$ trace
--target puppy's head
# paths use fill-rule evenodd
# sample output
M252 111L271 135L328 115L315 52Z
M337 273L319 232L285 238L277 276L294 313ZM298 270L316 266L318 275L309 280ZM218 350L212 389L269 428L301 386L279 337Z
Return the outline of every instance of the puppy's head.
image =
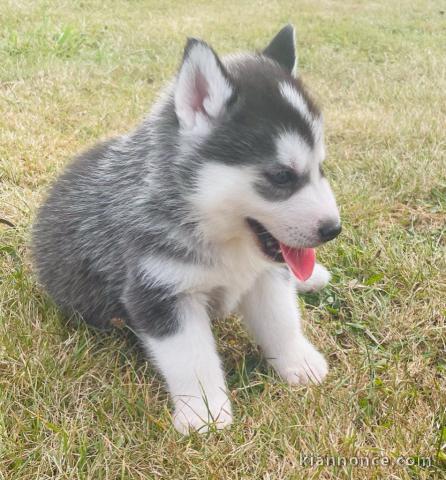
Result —
M285 26L261 53L232 55L222 59L204 42L192 39L188 41L183 60L174 89L174 104L179 126L179 141L182 148L199 161L196 175L193 201L206 233L221 241L249 235L257 241L260 250L267 256L281 261L289 255L296 255L335 237L341 231L339 214L334 197L322 168L325 155L322 115L306 92L299 78L295 76L296 62L293 27Z

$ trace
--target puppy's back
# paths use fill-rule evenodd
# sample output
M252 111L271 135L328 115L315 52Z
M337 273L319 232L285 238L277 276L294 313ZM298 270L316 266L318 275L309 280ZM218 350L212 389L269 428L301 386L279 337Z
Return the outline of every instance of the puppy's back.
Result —
M74 159L51 187L47 198L38 212L32 234L32 254L34 269L40 282L58 305L68 313L75 311L83 315L87 321L101 327L114 316L124 315L119 300L121 288L119 257L116 247L119 241L116 235L118 228L113 218L113 206L118 189L119 161L113 146L120 142L115 138L97 145Z

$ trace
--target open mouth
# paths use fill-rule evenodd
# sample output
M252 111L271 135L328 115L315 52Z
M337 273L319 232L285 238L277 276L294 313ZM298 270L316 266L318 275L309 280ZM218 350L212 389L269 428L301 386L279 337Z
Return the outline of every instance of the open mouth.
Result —
M247 223L254 234L257 240L259 246L264 255L274 262L286 263L297 278L302 281L307 280L311 275L313 271L315 263L315 248L297 248L291 247L282 243L278 240L259 222L251 218L247 218Z
M280 246L279 241L272 235L269 232L264 226L255 220L251 218L247 218L247 222L251 229L254 233L257 238L260 247L263 253L273 261L280 263L285 263Z

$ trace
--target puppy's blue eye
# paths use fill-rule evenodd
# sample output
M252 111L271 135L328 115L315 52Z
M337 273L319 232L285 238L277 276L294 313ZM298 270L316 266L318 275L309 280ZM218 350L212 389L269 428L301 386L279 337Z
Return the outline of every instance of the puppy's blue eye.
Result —
M275 172L267 172L267 176L271 183L278 186L286 186L292 184L296 179L296 174L291 170L287 169L283 169Z

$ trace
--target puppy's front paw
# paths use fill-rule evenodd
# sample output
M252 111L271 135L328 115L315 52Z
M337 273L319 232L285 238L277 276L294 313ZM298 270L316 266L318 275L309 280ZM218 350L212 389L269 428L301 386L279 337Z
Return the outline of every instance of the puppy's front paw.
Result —
M175 407L173 423L176 430L182 434L187 435L193 430L204 433L213 428L220 430L228 426L232 423L232 414L230 402L227 397L209 402L198 397L189 397L180 399L175 402Z
M320 384L328 373L328 365L322 354L318 352L314 346L306 340L298 343L293 353L285 358L280 358L271 362L273 366L282 378L292 385L312 383Z
M305 293L317 292L327 286L331 278L331 274L322 264L316 263L312 274L310 278L304 282L298 281L297 284L297 288L298 292Z

